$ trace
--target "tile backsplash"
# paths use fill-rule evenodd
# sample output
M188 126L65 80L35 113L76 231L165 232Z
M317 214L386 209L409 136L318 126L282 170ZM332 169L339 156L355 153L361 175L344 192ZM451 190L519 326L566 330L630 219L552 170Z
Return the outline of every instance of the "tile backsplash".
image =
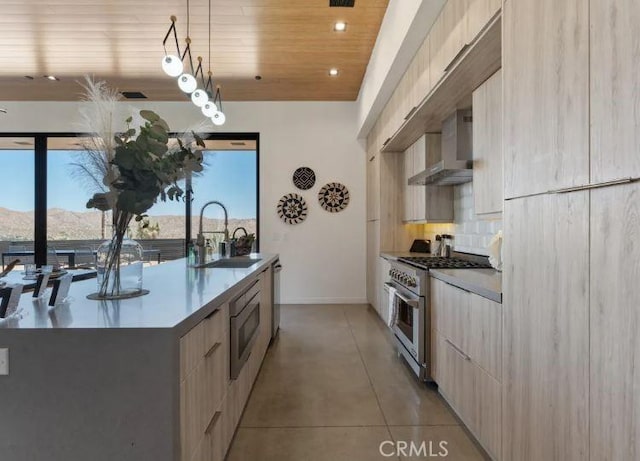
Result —
M435 243L435 234L450 234L454 235L453 245L455 250L461 252L487 255L487 247L494 234L502 229L502 220L481 220L476 217L474 210L473 183L469 182L458 186L454 186L454 224L425 224L425 237Z

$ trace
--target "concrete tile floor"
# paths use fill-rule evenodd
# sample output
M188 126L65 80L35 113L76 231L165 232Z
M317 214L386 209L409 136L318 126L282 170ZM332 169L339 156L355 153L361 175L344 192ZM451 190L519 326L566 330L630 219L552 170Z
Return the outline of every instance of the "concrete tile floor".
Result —
M283 307L280 335L268 352L227 457L228 461L354 461L414 459L440 459L452 461L471 461L488 459L467 434L434 387L420 384L397 357L390 331L368 305L290 305ZM394 454L394 447L402 447L402 442L413 442L419 448L424 441L425 450L406 457ZM447 457L439 443L446 442Z

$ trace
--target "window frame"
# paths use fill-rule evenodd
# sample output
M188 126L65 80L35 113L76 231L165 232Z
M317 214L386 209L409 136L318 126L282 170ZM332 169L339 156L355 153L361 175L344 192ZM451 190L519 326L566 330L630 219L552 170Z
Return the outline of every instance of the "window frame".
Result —
M67 132L1 132L0 138L33 138L34 142L33 151L34 161L34 262L38 265L46 264L47 254L47 159L48 149L47 142L48 138L73 137L80 137L83 133ZM197 134L205 140L250 140L256 142L256 234L256 251L260 251L260 134L256 132L234 132L224 133L204 132ZM185 241L184 256L187 256L188 246L193 237L191 222L192 209L191 204L191 191L187 190L185 196ZM171 132L169 137L179 135L179 133Z

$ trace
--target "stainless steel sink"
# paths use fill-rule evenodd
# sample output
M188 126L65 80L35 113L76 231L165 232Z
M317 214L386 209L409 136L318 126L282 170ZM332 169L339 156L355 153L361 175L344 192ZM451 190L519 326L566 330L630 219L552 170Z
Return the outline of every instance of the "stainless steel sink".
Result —
M261 259L232 258L222 259L217 260L201 265L196 266L196 268L247 268L261 261Z

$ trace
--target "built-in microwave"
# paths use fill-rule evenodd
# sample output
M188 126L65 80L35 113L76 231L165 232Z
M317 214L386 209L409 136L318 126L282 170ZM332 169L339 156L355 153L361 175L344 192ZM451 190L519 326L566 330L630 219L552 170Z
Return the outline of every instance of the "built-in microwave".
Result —
M260 331L260 281L257 281L241 295L229 304L230 320L230 375L231 379L237 379L243 367L250 355L254 344Z

